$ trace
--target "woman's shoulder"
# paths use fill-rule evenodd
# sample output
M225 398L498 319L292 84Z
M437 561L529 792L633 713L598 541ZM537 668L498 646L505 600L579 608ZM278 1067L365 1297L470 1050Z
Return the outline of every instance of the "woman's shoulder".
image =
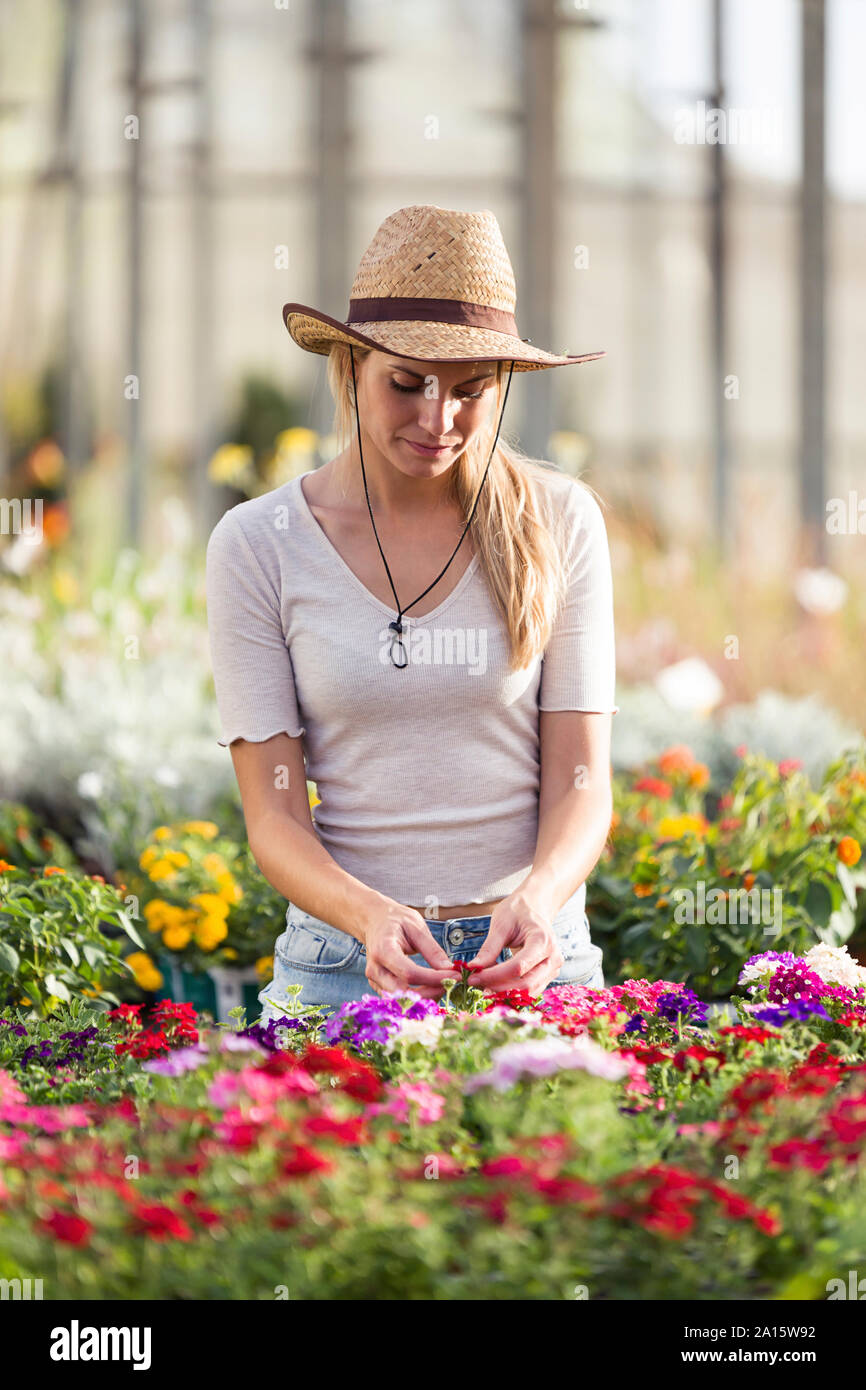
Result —
M274 489L239 503L227 510L218 521L210 534L208 546L225 543L232 539L255 545L289 529L291 516L296 511L298 478L294 478Z
M603 525L603 512L599 499L590 485L552 464L535 461L528 471L533 481L539 501L551 522L565 523L572 529Z

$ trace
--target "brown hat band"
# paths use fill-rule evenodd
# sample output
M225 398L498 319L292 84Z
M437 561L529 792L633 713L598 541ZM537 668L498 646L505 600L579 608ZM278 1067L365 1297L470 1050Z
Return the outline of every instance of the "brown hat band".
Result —
M519 337L513 313L481 304L452 299L407 297L401 298L387 296L376 298L354 298L349 301L349 313L346 323L419 320L456 324L487 329Z

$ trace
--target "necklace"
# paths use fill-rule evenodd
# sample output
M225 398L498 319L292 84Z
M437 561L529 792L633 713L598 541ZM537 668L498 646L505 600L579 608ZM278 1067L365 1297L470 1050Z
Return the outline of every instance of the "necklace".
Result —
M353 381L353 389L361 467L367 505L378 547L389 578L397 609L397 618L388 624L394 635L391 640L390 655L393 665L401 670L408 665L408 657L402 637L403 629L402 616L432 589L449 567L460 546L473 519L482 488L486 479L498 439L513 372L514 362L510 365L509 376L492 450L468 520L455 549L446 565L433 582L405 608L401 608L392 577L377 533L368 491L361 442L360 422L357 405L357 388L353 346L350 345ZM395 648L399 649L403 659L395 659Z

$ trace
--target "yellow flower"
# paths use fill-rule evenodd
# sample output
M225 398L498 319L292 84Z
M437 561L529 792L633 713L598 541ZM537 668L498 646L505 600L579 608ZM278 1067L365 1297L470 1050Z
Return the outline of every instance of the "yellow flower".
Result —
M662 818L658 825L658 839L679 839L689 833L700 834L707 830L707 823L702 816L685 813L678 816L671 816Z
M164 859L177 867L184 867L190 863L190 857L185 852L176 850L166 850L164 854Z
M156 860L150 867L149 872L149 876L152 881L157 882L174 876L177 871L175 866L169 861L167 857L163 857Z
M255 968L260 977L264 980L273 972L274 957L272 956L264 956L256 960L255 964Z
M208 821L200 821L192 820L181 825L181 831L188 834L194 834L209 840L215 838L219 832L219 828L215 823Z
M308 799L311 810L316 805L321 804L321 800L318 796L315 784L308 785Z
M207 470L209 480L219 484L227 484L239 481L252 470L254 454L252 449L248 446L227 443L219 447L210 459Z
M56 572L52 582L52 591L58 602L65 606L69 606L78 601L80 596L79 586L73 574L65 570Z
M191 901L199 906L204 914L223 918L227 916L229 911L229 905L221 895L205 892L193 895Z
M148 846L142 853L139 859L139 866L146 872L159 857L159 851L153 846Z
M318 434L312 429L300 427L295 427L284 430L277 435L275 442L276 449L281 452L307 454L312 452L316 449L318 442Z
M169 826L160 826L153 831L152 838L156 840L162 840L172 838L174 832Z
M238 951L230 947L226 947L223 951L224 958L234 960L238 958Z
M156 968L151 958L144 952L135 952L126 957L126 961L132 970L137 984L143 989L150 991L160 988L163 982L163 976Z
M147 903L144 908L144 915L150 930L157 931L164 925L170 922L173 914L176 909L164 900L157 898Z
M228 935L228 926L224 919L205 915L195 927L194 932L197 943L205 950L212 950Z
M173 950L182 950L189 942L192 934L190 928L181 924L173 924L165 927L162 933L162 940L165 946Z
M215 876L219 888L219 897L229 904L240 901L243 895L243 891L235 881L230 872L226 871Z
M225 862L220 854L210 853L202 857L202 866L207 873L214 876L226 872L226 867Z

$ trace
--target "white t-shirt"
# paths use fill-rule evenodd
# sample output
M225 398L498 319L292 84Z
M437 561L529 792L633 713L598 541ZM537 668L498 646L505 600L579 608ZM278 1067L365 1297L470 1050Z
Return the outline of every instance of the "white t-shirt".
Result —
M298 478L226 511L211 533L207 549L207 607L211 657L223 747L239 738L258 743L282 731L302 739L307 772L322 800L313 813L319 840L341 867L371 888L405 904L487 902L517 890L531 869L537 837L539 780L539 709L615 712L615 646L610 556L602 512L593 495L567 475L550 468L538 498L551 505L548 519L568 552L569 587L543 656L519 672L509 671L507 632L485 582L477 553L451 593L428 614L402 617L408 665L398 670L389 655L395 609L376 598L354 574L315 520Z

